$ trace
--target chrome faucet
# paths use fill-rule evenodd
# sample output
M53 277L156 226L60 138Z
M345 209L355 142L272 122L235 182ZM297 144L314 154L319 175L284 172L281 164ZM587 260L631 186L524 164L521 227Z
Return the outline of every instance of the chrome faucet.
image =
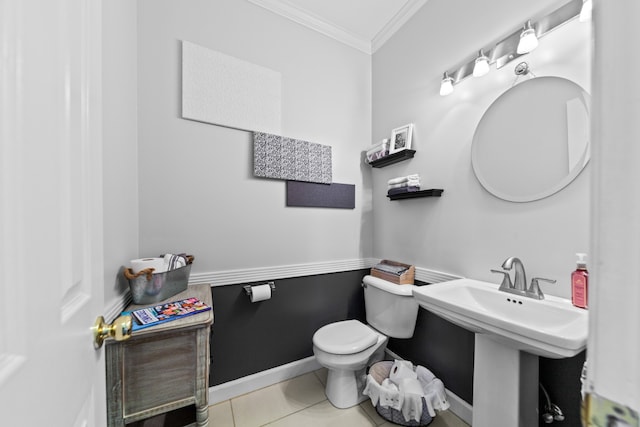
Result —
M515 257L510 257L502 263L502 267L505 271L492 269L491 272L503 274L503 280L498 290L540 300L544 299L544 295L539 286L539 281L544 281L550 283L556 283L556 280L547 279L538 277L532 279L530 287L527 289L526 273L523 264L519 258ZM515 266L515 277L512 284L509 272Z
M511 257L503 262L502 267L503 269L508 271L511 270L512 266L515 266L515 277L513 283L513 289L523 291L525 291L527 282L524 267L520 259L516 257Z

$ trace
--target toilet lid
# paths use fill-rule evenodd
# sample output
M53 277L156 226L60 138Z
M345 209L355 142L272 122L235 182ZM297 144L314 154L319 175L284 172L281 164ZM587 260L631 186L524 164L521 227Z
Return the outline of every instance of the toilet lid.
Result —
M347 320L329 324L319 329L313 336L313 343L320 349L328 353L337 354L353 354L365 350L377 342L378 336L371 328L356 320Z

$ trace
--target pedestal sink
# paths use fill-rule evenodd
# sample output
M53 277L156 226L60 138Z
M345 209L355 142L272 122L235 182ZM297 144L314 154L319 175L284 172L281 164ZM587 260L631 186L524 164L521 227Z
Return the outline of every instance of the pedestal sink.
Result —
M575 307L566 299L548 296L541 300L518 296L498 290L499 285L470 279L460 279L416 288L412 293L420 306L453 323L475 333L473 427L538 427L538 357L559 358L572 357L585 349L587 340L588 312Z

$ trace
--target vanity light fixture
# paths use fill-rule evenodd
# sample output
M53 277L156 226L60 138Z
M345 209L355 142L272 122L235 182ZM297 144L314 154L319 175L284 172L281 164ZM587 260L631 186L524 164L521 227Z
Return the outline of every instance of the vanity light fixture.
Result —
M582 22L586 22L590 20L591 19L592 7L592 0L584 0L583 3L580 13L579 17L579 21Z
M452 93L453 91L453 79L449 76L447 72L445 72L442 79L440 89L440 95L442 96L446 96Z
M538 39L536 35L535 30L531 25L531 21L529 19L520 35L520 39L517 48L516 53L521 54L528 53L534 50L538 45Z
M484 53L482 49L481 49L478 56L475 60L473 71L473 76L478 77L486 75L489 71L490 67L489 63L489 59Z
M454 86L470 76L481 76L490 71L490 66L494 66L498 70L527 53L531 52L538 44L538 38L542 37L560 26L581 15L589 15L592 0L570 0L557 9L545 15L533 17L527 21L524 27L516 27L504 37L491 43L483 43L489 54L485 55L484 50L480 50L479 54L470 54L454 67L446 69L440 85L440 95L445 96L453 92ZM519 77L528 73L515 74Z

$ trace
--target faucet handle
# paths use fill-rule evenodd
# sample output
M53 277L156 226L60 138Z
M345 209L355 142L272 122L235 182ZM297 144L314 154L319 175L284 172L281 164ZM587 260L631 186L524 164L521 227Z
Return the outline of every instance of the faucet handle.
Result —
M509 272L500 270L491 269L490 271L493 273L499 273L504 275L503 278L502 282L500 286L499 290L510 289L514 288L510 278Z
M529 294L533 294L534 295L539 299L544 299L544 295L539 286L539 281L555 284L557 280L537 277L533 277L535 278L532 278L530 287L528 291Z

